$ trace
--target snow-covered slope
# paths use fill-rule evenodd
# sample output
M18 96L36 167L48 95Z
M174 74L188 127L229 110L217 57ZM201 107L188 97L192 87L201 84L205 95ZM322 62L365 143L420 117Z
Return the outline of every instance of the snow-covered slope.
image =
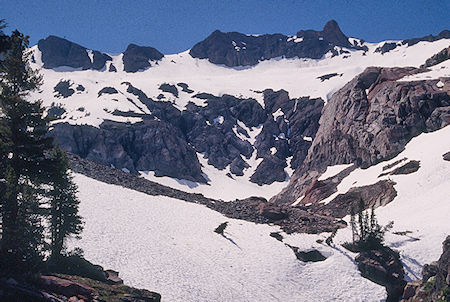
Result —
M349 253L340 247L335 249L315 242L321 235L298 234L287 238L286 242L306 250L314 247L329 257L324 262L307 263L299 262L289 247L269 236L271 232L280 231L278 227L256 224L227 218L203 206L161 196L150 196L117 186L105 184L77 174L75 180L79 187L80 211L86 222L81 241L71 244L83 248L87 259L106 267L118 270L126 283L138 287L144 287L160 293L165 301L381 301L385 296L384 288L361 277ZM229 221L224 237L213 232L215 228L224 221Z
M160 292L166 301L382 301L386 296L384 288L361 277L353 260L355 255L339 245L352 239L350 227L338 231L333 247L317 243L317 239L325 239L328 234L311 235L305 234L283 235L285 242L302 250L317 249L328 258L324 262L306 263L298 261L290 248L268 235L272 232L280 231L278 227L251 223L227 218L203 206L161 196L150 196L117 186L105 184L77 174L75 180L79 187L80 209L86 223L81 241L73 241L70 245L83 247L87 258L106 267L118 270L126 282L138 287L144 287ZM385 224L389 221L394 221L394 230L386 236L387 244L400 252L408 279L419 279L422 266L439 258L441 243L449 232L448 215L450 211L450 161L444 161L442 155L450 150L450 126L432 133L422 134L411 141L403 152L393 159L364 170L356 169L337 186L340 193L346 192L350 187L366 185L388 177L395 181L398 195L391 203L376 210L379 222ZM419 170L411 174L378 177L384 166L404 158L421 161ZM229 221L224 238L212 231L223 221ZM396 231L410 231L407 236L395 235ZM343 167L329 168L329 175L333 174Z
M263 61L253 67L233 68L212 64L208 60L192 58L187 51L178 54L168 55L148 69L134 73L127 73L123 71L122 55L111 55L113 60L107 63L103 70L77 70L70 68L40 69L45 81L40 92L31 96L41 98L45 107L60 107L66 111L54 123L66 122L76 125L86 124L97 127L106 120L131 123L142 121L140 116L124 116L113 114L116 110L140 114L152 114L149 110L134 94L127 92L128 83L141 90L150 98L156 101L161 94L165 97L161 100L173 102L176 108L183 110L190 101L202 107L206 100L195 97L195 94L204 92L219 96L228 94L244 98L254 98L264 106L262 90L270 88L276 90L282 89L287 90L291 99L307 96L324 98L325 102L331 95L368 66L419 66L428 58L450 44L449 39L443 39L433 42L420 42L412 46L403 45L383 54L374 51L386 42L362 44L368 47L368 51L353 50L334 57L329 53L319 60L307 59L274 59ZM250 177L262 159L256 159L256 149L252 157L244 160L251 168L244 168L244 175L231 178L227 176L230 166L222 171L208 164L203 154L198 153L199 162L203 165L202 171L210 181L206 184L194 183L180 179L165 177L155 177L153 172L142 171L143 176L166 185L192 192L202 193L208 196L226 200L254 195L270 198L287 185L292 170L288 164L285 181L260 186L250 181ZM404 80L414 80L431 77L449 76L449 66L445 62L432 68L431 72L414 76ZM185 92L178 86L178 97L159 89L160 85L166 83L171 84L186 83L193 93ZM69 81L73 94L66 98L57 95L53 88L61 81ZM254 127L247 129L250 137L238 136L254 145L255 137L261 129ZM41 68L42 64L40 50L35 46L33 47L35 62L32 67ZM106 87L113 87L119 93L99 95L99 91ZM108 72L110 63L116 67L117 72ZM325 75L331 76L320 79ZM78 90L80 84L83 88Z
M306 59L274 59L261 62L254 67L232 68L213 64L206 60L192 58L187 51L177 54L167 55L157 64L141 72L127 73L123 71L122 55L110 55L113 59L112 64L117 67L117 72L88 70L78 70L71 68L40 69L44 79L44 83L38 96L43 100L45 106L59 105L67 110L61 120L74 124L87 124L97 126L106 119L122 122L126 119L111 114L115 109L145 114L145 108L134 95L126 92L125 81L140 89L149 97L155 100L162 93L166 100L172 100L178 108L183 109L189 101L201 106L205 101L192 96L203 91L218 96L228 94L245 98L255 98L264 106L261 91L265 89L279 90L283 89L289 92L291 99L307 96L320 97L326 101L333 93L369 66L397 67L410 66L418 67L428 58L450 44L450 39L443 39L433 42L420 42L410 47L404 45L384 54L375 51L376 48L385 43L364 43L369 48L368 52L351 50L350 53L332 57L331 53L320 60ZM54 87L62 80L70 80L74 86L81 85L86 89L64 99L55 96ZM164 83L175 84L185 82L194 93L179 91L179 96L175 97L171 94L160 90L159 86ZM120 91L119 95L103 95L98 99L98 92L105 87L113 87ZM40 50L34 45L35 62L32 67L41 68ZM317 77L334 73L338 75L323 81ZM139 105L134 105L126 99L130 98ZM136 118L128 121L135 122L141 120ZM83 112L77 109L84 107Z
M440 130L430 133L425 133L413 139L399 155L388 161L382 162L367 169L356 169L341 181L337 188L337 192L321 202L325 203L332 199L339 194L346 193L350 188L373 184L380 180L389 178L396 183L394 187L398 194L392 202L383 207L377 208L376 213L381 224L386 224L390 221L394 221L394 230L386 235L386 241L387 245L399 251L408 277L413 280L421 279L422 266L439 258L441 252L440 247L445 238L450 232L449 216L450 212L450 161L443 160L443 154L450 152L450 125ZM420 167L418 171L404 175L387 175L379 177L382 173L390 172L410 160L420 161ZM337 238L344 240L341 236L349 236L348 231L338 232ZM392 232L404 232L409 231L406 236L396 235ZM398 162L398 163L390 168L383 171L383 167Z

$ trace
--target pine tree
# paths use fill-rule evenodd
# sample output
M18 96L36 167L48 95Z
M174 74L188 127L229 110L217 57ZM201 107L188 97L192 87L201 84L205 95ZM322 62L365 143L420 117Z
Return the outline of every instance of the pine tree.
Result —
M78 209L79 201L76 195L77 187L73 182L69 169L69 162L65 153L62 149L57 146L54 149L51 156L54 168L52 173L51 182L52 188L48 195L50 202L50 212L49 223L51 238L51 258L57 260L63 250L66 238L71 235L79 235L83 229L81 217L78 214Z
M50 174L51 166L50 160L45 157L52 148L52 140L46 136L48 128L47 122L43 117L43 109L40 102L26 101L29 92L38 89L42 78L28 66L31 53L27 51L28 43L28 37L15 30L8 39L8 48L0 62L0 104L1 108L0 121L0 157L2 162L0 166L1 216L0 267L1 273L16 274L37 270L42 261L43 241L43 230L40 210L41 202L40 193L42 184L48 183Z

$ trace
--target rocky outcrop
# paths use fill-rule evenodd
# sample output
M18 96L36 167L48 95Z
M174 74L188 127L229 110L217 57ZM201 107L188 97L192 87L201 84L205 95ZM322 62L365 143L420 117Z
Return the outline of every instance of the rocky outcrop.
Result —
M152 47L139 46L131 43L123 54L123 58L124 70L126 72L136 72L140 70L143 70L151 66L150 61L157 61L163 59L164 55L156 49Z
M320 204L314 207L317 212L327 214L338 218L342 218L351 213L351 208L357 209L360 199L364 201L365 208L383 206L391 202L397 195L397 193L394 187L394 182L387 180L383 180L371 185L351 188L347 193L337 195L332 201L324 205Z
M355 259L362 276L376 283L386 287L387 293L387 301L390 302L398 301L402 294L406 283L403 279L404 277L404 270L400 259L399 254L387 247L385 247L375 250L361 251Z
M84 301L88 302L99 301L117 301L130 302L141 301L158 302L162 299L160 294L143 289L139 289L126 286L122 284L111 284L72 275L57 274L53 275L45 275L33 278L0 279L0 301L44 302L75 301Z
M118 93L117 89L116 89L113 87L105 87L101 89L98 93L98 97L99 97L104 94L116 94Z
M89 50L82 46L62 38L54 36L50 36L45 39L41 39L38 43L38 48L42 55L43 67L49 69L65 66L75 68L80 68L83 70L91 69L100 70L104 68L107 61L111 61L113 59L108 55L95 50Z
M442 155L443 159L447 161L450 161L450 151Z
M399 175L410 174L415 172L419 170L420 166L420 161L412 160L390 172L380 174L379 177L386 175Z
M212 63L225 65L229 67L256 65L258 62L278 57L293 58L293 57L318 59L322 58L324 54L331 51L335 55L339 54L334 47L336 46L348 48L367 50L368 48L352 45L340 29L336 21L332 20L327 22L322 31L308 30L300 30L295 37L290 37L280 34L268 34L257 36L244 34L236 32L224 33L218 30L215 31L203 41L196 44L190 51L190 55L195 58L203 59L207 59Z
M450 236L448 236L443 243L443 252L438 261L424 265L422 272L422 280L410 282L406 285L401 302L430 301L450 301Z
M439 33L439 34L435 36L430 34L430 35L418 38L407 39L402 41L402 44L406 44L409 46L415 45L416 44L422 41L431 42L433 42L442 39L450 39L450 31L448 30L444 30Z
M75 127L65 123L56 124L50 133L63 149L107 165L112 165L119 169L126 169L131 172L142 171L155 171L156 176L167 176L199 182L206 182L201 173L201 168L194 150L189 146L181 132L170 124L162 121L146 120L132 126L126 124L111 122L105 122L98 128L84 125Z
M54 92L55 92L57 97L66 98L70 97L71 96L75 93L75 90L71 88L72 84L69 80L61 80L54 88Z
M159 89L164 92L166 92L171 93L174 97L178 97L178 90L175 85L167 84L169 83L165 83L161 85L160 85Z
M427 68L441 63L449 59L450 59L450 46L442 50L438 53L434 55L430 58L426 60L426 61L423 65L419 66L422 68Z
M393 42L386 42L381 46L377 47L374 52L377 52L383 54L388 52L394 49L398 46L397 43Z
M449 123L446 109L450 104L449 85L445 85L441 88L436 86L437 80L406 82L396 81L406 75L417 73L422 70L413 68L383 68L369 67L333 95L325 107L319 122L320 126L318 130L302 166L297 169L288 187L273 200L279 202L291 202L301 196L316 177L325 171L326 167L331 165L353 163L360 167L366 168L383 160L389 159L400 153L411 138L423 132L437 130Z

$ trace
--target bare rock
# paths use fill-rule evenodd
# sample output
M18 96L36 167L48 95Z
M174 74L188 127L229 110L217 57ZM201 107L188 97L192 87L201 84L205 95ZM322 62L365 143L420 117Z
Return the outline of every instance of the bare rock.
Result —
M92 298L94 294L94 289L84 284L83 284L65 279L54 276L40 276L40 283L42 287L52 292L63 295L63 296L68 297L76 296L81 295L90 298Z
M278 206L274 204L268 203L261 203L258 210L260 215L261 215L272 221L282 220L288 217L288 215L285 210Z
M355 259L362 276L378 284L385 286L388 294L387 301L398 301L401 296L402 296L406 281L403 280L404 276L404 270L398 254L389 248L385 247L377 250L361 251Z
M129 44L125 52L123 53L123 57L124 71L129 72L135 72L151 67L150 61L157 61L163 59L164 55L156 49L152 47L139 46L134 44Z
M62 38L55 36L50 36L45 39L39 40L38 47L42 54L42 62L44 63L43 67L48 69L66 66L74 68L80 68L84 70L89 69L101 70L105 65L106 62L113 59L108 55L95 50L89 50L82 46ZM88 52L92 52L92 61L88 54Z
M442 155L444 160L449 161L450 161L450 151Z

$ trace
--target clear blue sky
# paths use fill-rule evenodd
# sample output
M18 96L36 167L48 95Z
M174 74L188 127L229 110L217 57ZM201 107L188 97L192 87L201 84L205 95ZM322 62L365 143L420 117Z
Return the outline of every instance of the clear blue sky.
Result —
M42 1L28 0L0 0L0 19L6 19L10 30L17 29L31 36L31 43L35 44L40 39L52 35L63 36L88 48L115 53L122 52L129 43L152 46L164 53L174 53L186 50L209 35L215 29L248 33L273 33L294 34L301 29L321 29L328 19L335 19L346 35L361 38L371 42L389 39L403 39L439 33L442 29L450 29L450 0L431 0L427 1L411 0L398 1L394 0L361 1L357 0L326 1L322 0L308 1L257 0L239 1L235 0L207 1L181 0L150 1L88 0L50 0Z

